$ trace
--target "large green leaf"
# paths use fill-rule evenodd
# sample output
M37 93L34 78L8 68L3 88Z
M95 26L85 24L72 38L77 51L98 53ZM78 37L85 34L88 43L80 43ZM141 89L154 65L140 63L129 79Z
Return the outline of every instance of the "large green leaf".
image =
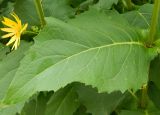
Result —
M27 46L26 47L27 42L26 44L22 42L23 46L18 49L18 50L13 52L7 55L7 53L9 53L9 48L4 46L5 45L0 44L1 45L0 48L0 70L1 68L0 75L0 89L1 87L0 94L0 101L3 98L8 88L10 83L14 76L16 69L15 69L19 64L19 62L18 62L24 55L24 53L23 53L22 52L22 48L24 52L24 49L25 50ZM0 115L14 115L18 112L20 111L23 106L23 103L17 103L19 104L9 106L1 104L0 105Z
M20 62L20 61L24 56L24 54L28 49L31 45L30 43L24 42L22 40L21 46L18 48L19 49L10 53L4 58L0 61L0 87L1 91L0 89L0 100L2 99L7 91L8 88L13 78L17 68L19 66ZM4 51L9 51L4 49L6 48L3 48Z
M29 51L21 62L21 64L16 73L4 102L5 103L15 103L20 101L25 100L37 91L55 90L55 91L65 86L69 83L77 81L77 82L81 82L98 88L99 92L104 92L106 91L111 92L117 90L124 92L128 89L138 90L143 84L147 83L148 77L148 68L150 63L151 57L149 52L150 50L146 48L142 41L142 36L140 36L138 32L125 24L123 20L117 14L117 17L121 23L117 22L116 19L106 15L105 13L101 13L95 10L90 11L85 13L73 20L68 24L54 18L46 18L47 25L40 33L35 39L35 44Z

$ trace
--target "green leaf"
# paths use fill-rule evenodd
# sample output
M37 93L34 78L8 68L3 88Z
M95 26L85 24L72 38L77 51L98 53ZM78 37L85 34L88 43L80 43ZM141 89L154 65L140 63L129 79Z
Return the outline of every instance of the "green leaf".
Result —
M79 106L78 96L74 88L74 86L73 88L70 84L70 86L68 86L63 89L61 89L54 94L53 95L49 101L47 105L46 114L47 115L72 115L76 110Z
M15 113L19 113L21 110L24 104L23 102L21 103L17 103L19 104L8 106L10 107L4 107L2 109L0 104L0 115L18 115Z
M113 4L117 4L118 2L118 0L99 0L99 2L95 5L97 9L98 8L100 10L107 10L111 8Z
M68 0L43 0L42 3L43 8L44 12L44 15L47 17L52 16L59 19L64 20L66 20L74 16L75 14L75 9L73 9L70 5L70 1ZM34 0L17 0L14 8L14 13L15 11L18 15L23 21L23 22L28 23L29 23L29 27L30 26L40 25L40 21L35 7Z
M7 96L4 101L6 103L16 103L20 101L25 100L37 91L43 91L54 90L56 91L61 88L72 82L81 82L87 85L92 85L93 87L97 87L99 92L111 92L117 90L124 92L128 89L132 89L135 91L140 88L142 85L147 83L148 79L148 68L150 63L151 57L150 50L146 48L142 41L142 36L135 30L125 24L123 20L117 15L117 17L121 23L115 21L112 17L94 10L90 10L89 12L84 13L80 16L73 20L68 24L54 18L46 18L47 25L40 33L35 39L35 44L29 51L21 62L21 64L16 73L15 77L10 86Z
M50 95L53 93L41 92L35 95L27 102L26 103L23 109L24 110L22 110L20 115L45 115L45 114L47 103L50 98Z
M141 6L139 10L135 11L128 12L122 15L129 21L129 22L131 25L142 28L143 29L148 29L150 26L151 18L152 14L153 6L152 4L146 4L142 6Z
M160 109L160 99L159 101L160 94L160 90L154 83L150 83L148 87L148 94L151 100L152 100L156 107ZM159 76L158 75L158 77L159 77Z
M150 81L154 82L154 83L160 90L160 76L159 78L160 74L160 70L159 72L160 64L160 55L158 55L151 63L150 70L149 74L150 72L149 77L150 75Z
M140 111L132 111L126 110L122 110L120 114L118 115L144 115L144 113Z
M44 7L45 16L47 17L52 16L59 19L64 20L66 20L70 18L74 17L75 13L75 9L73 9L70 5L70 0L43 0L42 3Z
M18 66L19 66L20 62L20 61L24 56L24 54L28 49L31 45L31 43L23 42L22 40L20 47L17 49L19 50L13 51L3 58L0 62L0 88L1 89L0 92L0 100L4 97L10 84L14 77L14 75Z
M8 0L9 1L5 0L4 1L4 3L3 1L1 5L0 3L0 15L4 16L8 16L8 15L12 10L13 12L14 4L14 3Z
M138 108L134 110L130 110L122 109L118 115L159 115L160 114L160 110L156 108L152 102L153 101L148 100L147 108L146 109L142 109Z
M0 5L3 1L5 0L0 0Z
M17 0L14 7L14 11L20 18L24 23L28 23L30 25L28 26L40 25L40 21L37 13L36 10L34 3L34 0Z
M9 47L4 47L6 46L0 43L0 61L2 61L6 56L9 51Z
M99 93L94 89L90 87L84 87L84 85L78 85L76 89L76 90L78 93L80 103L86 107L88 113L92 113L92 115L107 115L105 114L109 115L115 110L120 103L123 98L124 98L122 93L118 92L114 92L110 94L106 93Z
M76 113L75 111L73 115L91 115L91 114L86 112L86 107L82 105L80 106L79 107L76 111Z
M144 29L149 29L150 27L152 15L153 8L153 4L145 4L139 8L140 9L136 11L132 11L122 14L128 21L132 26L134 26ZM159 22L159 28L160 26L160 20ZM160 18L160 15L159 16Z
M153 112L149 112L145 111L147 112L137 111L133 111L125 110L121 110L123 111L119 114L117 115L159 115L160 113L160 111Z

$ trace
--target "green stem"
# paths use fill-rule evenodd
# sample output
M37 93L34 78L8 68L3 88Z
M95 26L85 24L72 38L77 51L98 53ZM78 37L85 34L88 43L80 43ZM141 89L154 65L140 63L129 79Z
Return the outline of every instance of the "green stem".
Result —
M23 34L36 35L39 33L37 32L29 31L25 31Z
M133 6L133 5L131 0L123 0L123 3L127 9L128 10L132 10Z
M147 90L147 85L143 85L142 90L141 100L140 105L141 108L144 109L146 108L147 104L148 97L147 92L148 88Z
M153 45L152 44L154 41L155 36L158 22L158 19L160 7L160 0L155 0L153 11L151 25L150 30L149 37L148 41L149 45Z
M37 13L38 13L41 25L42 28L46 23L44 18L44 14L41 2L41 0L34 0L35 5L36 7Z

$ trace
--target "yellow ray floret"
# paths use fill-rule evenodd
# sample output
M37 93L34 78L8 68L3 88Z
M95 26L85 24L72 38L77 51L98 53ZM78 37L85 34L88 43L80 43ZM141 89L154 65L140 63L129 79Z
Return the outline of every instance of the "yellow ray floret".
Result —
M28 25L27 23L23 25L21 24L21 20L19 18L15 13L11 13L12 17L16 20L12 20L8 18L4 17L3 16L3 20L2 23L7 27L5 28L0 28L2 31L7 32L7 34L3 35L2 38L11 38L7 44L6 44L7 46L13 43L14 43L12 47L12 50L15 49L15 51L20 44L20 41L21 35L26 29Z

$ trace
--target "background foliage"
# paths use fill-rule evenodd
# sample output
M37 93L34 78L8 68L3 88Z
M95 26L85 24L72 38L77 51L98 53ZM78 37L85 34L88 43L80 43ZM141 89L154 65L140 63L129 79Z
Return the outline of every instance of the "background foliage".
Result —
M36 8L34 0L0 0L0 20L5 16L10 17L10 13L14 12L19 16L23 23L29 23L28 31L22 36L21 44L17 51L11 51L9 47L5 46L7 41L0 38L0 115L159 115L160 113L160 74L159 70L160 62L159 49L160 27L160 18L159 18L154 43L153 41L152 47L148 47L147 42L151 25L151 21L153 9L153 0L42 0L41 4L43 9L46 25L43 27ZM0 37L4 34L0 31ZM143 87L147 85L146 89ZM3 27L1 23L0 27Z

